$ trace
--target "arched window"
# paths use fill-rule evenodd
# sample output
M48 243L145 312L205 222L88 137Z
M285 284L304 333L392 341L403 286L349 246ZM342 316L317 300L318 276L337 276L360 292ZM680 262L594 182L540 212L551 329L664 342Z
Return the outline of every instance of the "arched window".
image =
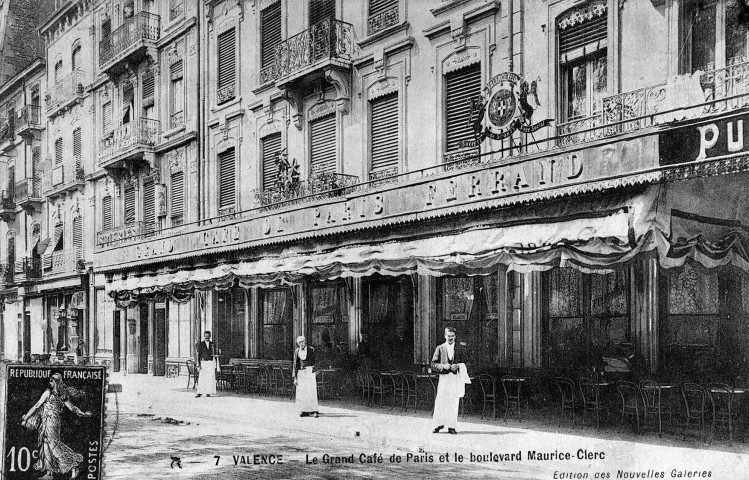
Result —
M81 55L82 49L80 43L76 43L73 45L71 59L72 71L75 71L82 67L81 60Z

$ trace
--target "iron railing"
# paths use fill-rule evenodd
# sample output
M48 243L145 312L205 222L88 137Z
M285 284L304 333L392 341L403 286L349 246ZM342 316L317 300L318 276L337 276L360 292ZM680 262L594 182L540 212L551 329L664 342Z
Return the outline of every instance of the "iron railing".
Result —
M264 206L294 204L345 195L353 191L352 187L360 182L358 176L330 173L319 173L311 176L308 179L296 182L284 188L256 191L256 197L259 203Z
M397 24L399 19L399 8L397 2L395 5L382 11L369 16L367 24L367 34L372 35L389 27Z
M41 178L27 178L15 183L15 204L21 205L29 201L40 201L42 196L41 193Z
M160 38L160 16L146 12L140 12L128 19L108 37L103 39L99 43L99 67L102 67L134 46L138 43L145 40L156 41Z
M97 245L106 244L116 242L130 237L143 235L155 232L156 230L156 224L152 222L145 222L139 221L126 225L102 231L97 232Z
M47 191L52 190L56 188L74 183L83 181L85 176L84 170L81 164L81 158L75 158L70 162L66 162L66 164L55 167L52 171L46 186Z
M26 257L16 261L15 272L16 277L22 277L22 280L32 280L42 278L42 257Z
M15 272L14 273L15 268L13 264L8 264L2 263L4 264L0 264L0 284L6 286L14 284L15 280L14 276Z
M37 105L26 105L17 112L15 123L15 128L16 132L20 132L27 128L41 129L41 107Z
M120 154L134 148L147 148L155 146L158 141L160 133L160 121L146 118L139 118L112 131L100 140L100 146L98 155L100 164Z
M297 72L304 68L325 60L336 59L351 61L354 53L354 32L351 24L330 18L326 18L304 31L286 40L275 47L273 63L260 71L260 83L266 83Z
M84 73L80 70L76 70L56 82L48 92L46 99L46 108L48 113L83 95L83 83Z
M71 273L83 269L82 254L80 247L78 247L53 252L42 257L42 263L43 273L47 275L52 275L62 273Z
M16 133L15 132L14 118L0 118L0 143L7 141L14 141Z

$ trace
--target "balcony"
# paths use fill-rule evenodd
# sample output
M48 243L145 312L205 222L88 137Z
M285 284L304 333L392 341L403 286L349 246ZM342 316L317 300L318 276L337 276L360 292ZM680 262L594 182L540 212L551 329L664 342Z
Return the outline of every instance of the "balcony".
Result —
M147 235L156 231L156 224L151 222L135 222L128 225L117 227L107 230L97 232L97 245L107 244L111 244L122 240L128 238Z
M46 174L45 179L44 194L48 197L54 198L60 196L82 189L85 184L85 173L82 167L80 158L75 158L74 160L63 165L59 165Z
M77 103L80 102L84 95L83 81L84 75L81 70L76 70L56 82L45 97L46 111L49 116L54 116L58 111L65 110Z
M255 196L259 204L269 210L277 208L347 195L355 190L352 188L360 182L358 176L329 173L320 173L310 176L307 180L297 181L287 186L276 189L262 190L255 191Z
M14 118L0 118L0 151L5 151L15 146L15 137L16 139L15 129Z
M154 148L160 137L160 121L146 118L139 118L112 131L99 141L98 166L102 168L120 168L127 167L126 163L132 161L145 161L154 166Z
M14 279L14 266L6 264L0 264L0 288L6 288L14 284L15 280Z
M99 46L99 66L101 73L112 75L117 74L131 66L141 62L146 55L156 60L156 43L160 37L160 16L146 12L140 12L127 20L107 38L100 41Z
M34 258L26 257L16 262L15 269L15 282L21 282L36 281L42 277L42 259L38 257Z
M7 222L14 220L16 212L15 211L16 207L14 197L14 192L11 190L3 190L0 193L0 220ZM11 188L13 185L10 185Z
M37 105L27 105L17 112L15 123L15 130L16 134L26 139L32 139L42 128L41 107Z
M28 212L33 212L34 210L41 211L42 197L41 190L41 179L37 178L27 178L15 183L15 204Z
M78 272L85 269L83 262L81 248L72 248L53 252L42 257L42 272L44 276Z

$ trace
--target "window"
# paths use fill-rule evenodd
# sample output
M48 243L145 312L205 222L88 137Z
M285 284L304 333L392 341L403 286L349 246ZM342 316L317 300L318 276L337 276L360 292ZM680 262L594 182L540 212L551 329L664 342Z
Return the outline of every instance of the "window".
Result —
M55 142L55 165L61 165L63 161L63 142L62 138L58 138Z
M310 169L312 174L329 173L336 173L336 115L333 113L310 122Z
M335 0L309 0L309 25L311 26L326 19L335 17Z
M134 186L129 186L125 188L125 195L124 216L125 224L128 225L135 223L136 217L136 192Z
M8 178L7 179L7 190L11 199L15 198L14 197L15 189L15 166L8 166L7 169Z
M171 81L170 110L170 128L175 128L184 124L184 112L183 114L185 100L184 81L184 74L183 61L179 60L171 65L170 69Z
M145 117L150 118L149 114L155 102L154 98L155 84L154 74L152 70L148 69L143 72L142 77L141 100L143 112Z
M113 229L113 204L111 196L105 196L102 200L102 230L106 231Z
M235 148L233 147L219 154L219 208L222 209L234 206L236 198L236 182Z
M367 34L372 35L386 28L396 24L399 18L399 14L398 10L399 4L399 0L369 0L368 15L368 27Z
M445 74L445 108L446 120L445 124L446 132L446 153L461 149L463 141L475 139L475 135L472 127L467 120L470 116L471 110L471 99L479 95L481 90L481 66L479 62Z
M62 78L62 70L63 64L62 60L58 60L55 64L54 71L54 79L55 83L59 82Z
M217 317L213 340L218 344L222 345L222 353L228 358L245 358L245 338L246 332L245 327L246 323L245 318L246 292L244 288L240 287L234 287L226 291L217 292Z
M82 132L80 127L73 130L73 149L75 165L76 170L81 168L82 152Z
M276 133L265 137L261 140L262 156L262 189L266 191L274 189L278 174L278 166L276 161L278 153L281 151L282 139L281 133Z
M103 40L108 40L111 36L111 20L108 19L103 22L101 27L102 37Z
M387 170L392 174L398 174L398 148L399 144L398 119L398 93L393 93L370 101L371 114L370 129L370 146L371 164L370 173Z
M81 68L81 57L82 49L80 43L73 46L71 58L72 71L74 72Z
M692 72L700 70L709 71L746 62L749 58L747 54L747 38L749 31L740 19L742 12L737 0L719 0L703 2L691 1L685 3L685 18L683 31L684 37L681 62L683 71Z
M235 28L222 33L218 37L218 103L223 103L235 97L236 55Z
M154 224L156 219L155 212L155 185L153 180L150 179L143 182L143 221L147 224Z
M171 196L170 200L171 208L171 222L172 226L177 226L183 224L184 206L184 173L180 171L181 172L176 172L171 175Z
M315 346L317 354L317 361L324 365L341 362L343 354L348 352L348 304L345 292L345 285L340 282L323 282L310 285L310 301L309 306L310 310L308 331L310 344Z
M32 148L32 178L39 178L40 171L41 153L41 147L37 146Z
M262 330L262 345L261 358L268 359L287 359L290 351L293 347L293 328L292 321L293 315L292 296L289 288L278 288L274 289L262 289L262 317L263 321Z
M121 124L123 125L128 124L135 119L133 118L134 112L134 87L132 83L128 83L123 86L122 93L122 115Z
M15 265L15 237L13 232L9 232L7 239L7 265Z
M170 21L175 19L183 15L184 11L184 0L170 0Z
M275 47L281 43L282 37L281 4L279 1L262 10L261 15L261 68L266 68L274 64Z
M102 107L102 130L105 134L109 132L112 128L112 106L111 102L106 102Z
M83 234L82 233L82 220L80 216L73 219L72 226L72 241L74 249L81 249L83 244L82 239Z
M565 121L571 121L599 114L602 108L602 102L607 90L607 12L605 0L599 0L583 7L586 12L583 16L579 9L574 9L561 16L557 21L560 71L561 75L562 113Z

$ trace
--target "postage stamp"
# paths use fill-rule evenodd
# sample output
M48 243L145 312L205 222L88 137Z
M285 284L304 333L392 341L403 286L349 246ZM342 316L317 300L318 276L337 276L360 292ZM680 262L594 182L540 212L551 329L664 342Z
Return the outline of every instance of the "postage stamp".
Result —
M3 434L2 479L7 480L41 479L45 480L74 479L98 480L102 479L102 448L104 425L106 372L104 367L60 366L38 366L10 364L6 366L5 412Z

